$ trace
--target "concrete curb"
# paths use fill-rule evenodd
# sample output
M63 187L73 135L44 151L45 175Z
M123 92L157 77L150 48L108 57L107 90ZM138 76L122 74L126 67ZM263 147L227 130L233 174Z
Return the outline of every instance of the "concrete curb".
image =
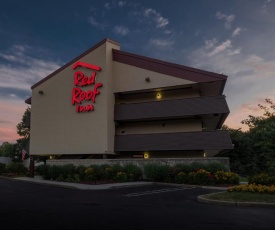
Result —
M208 194L205 195L201 195L197 197L197 201L201 203L212 204L217 205L228 206L245 207L264 207L275 208L275 203L271 203L255 202L241 202L221 201L209 199L204 196L210 195ZM218 194L223 192L219 192L217 193L210 193L213 194Z
M101 190L119 188L126 187L141 186L151 184L153 184L153 182L131 182L121 183L105 184L93 185L76 183L64 182L55 181L36 179L37 178L19 177L17 178L6 178L9 179L14 180L27 182L32 183L37 183L47 185L60 187L73 189L86 190Z

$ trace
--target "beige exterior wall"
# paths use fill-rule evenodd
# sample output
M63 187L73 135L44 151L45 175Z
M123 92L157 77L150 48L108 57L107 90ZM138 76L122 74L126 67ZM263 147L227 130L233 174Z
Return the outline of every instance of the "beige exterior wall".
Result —
M43 83L33 89L32 96L32 109L31 130L30 153L34 155L65 154L103 154L110 151L113 145L114 141L113 103L114 103L112 74L112 64L110 61L112 54L112 48L119 49L118 45L107 42L94 50L90 53L78 60L99 66L103 69L97 75L96 83L100 82L104 85L99 89L100 93L96 99L96 103L84 102L83 105L90 104L94 104L94 111L90 112L77 113L71 102L72 94L72 90L74 87L74 71L71 65ZM78 70L90 76L93 71L79 66ZM93 89L93 85L80 87L83 90ZM38 91L43 91L43 95L39 94Z
M202 127L201 122L200 120L190 119L186 120L168 121L159 122L161 121L146 122L128 123L126 123L116 127L116 135L120 135L139 134L143 134L164 133L184 132L197 131L202 131Z
M116 78L114 92L123 92L148 89L153 89L172 86L185 85L191 84L195 82L159 73L132 66L118 62L114 62L114 71ZM144 80L148 77L151 79L149 83Z

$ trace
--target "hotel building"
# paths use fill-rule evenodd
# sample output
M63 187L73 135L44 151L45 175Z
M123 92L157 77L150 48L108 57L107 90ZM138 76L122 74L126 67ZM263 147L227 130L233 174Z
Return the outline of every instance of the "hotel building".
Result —
M31 116L30 155L45 155L57 158L89 158L93 159L112 158L170 158L211 157L223 150L232 149L232 143L228 132L220 129L229 113L229 109L223 92L227 78L227 76L163 61L122 51L118 43L108 39L104 39L87 51L32 86L32 96L25 102L31 105Z

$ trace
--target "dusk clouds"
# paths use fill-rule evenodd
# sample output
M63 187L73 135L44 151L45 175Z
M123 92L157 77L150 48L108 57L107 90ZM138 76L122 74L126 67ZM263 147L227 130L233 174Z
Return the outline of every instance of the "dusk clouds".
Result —
M241 127L240 121L244 119L250 114L258 114L257 103L264 103L264 98L275 99L275 55L274 48L275 27L275 1L270 0L256 1L241 1L236 0L228 1L192 1L187 4L183 1L108 0L104 1L83 1L77 5L70 0L61 6L57 4L55 8L48 2L39 2L32 0L18 3L16 10L13 4L7 1L2 3L0 18L0 105L2 109L0 113L0 142L17 140L16 125L20 120L27 106L23 101L31 95L30 87L35 83L77 56L98 42L107 37L121 43L121 50L164 60L223 74L228 75L225 92L231 113L225 123L232 127Z

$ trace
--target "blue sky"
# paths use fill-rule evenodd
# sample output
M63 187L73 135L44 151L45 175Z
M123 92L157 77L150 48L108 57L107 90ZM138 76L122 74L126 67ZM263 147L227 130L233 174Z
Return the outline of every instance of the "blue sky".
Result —
M1 2L0 18L0 144L4 141L14 142L18 137L16 133L16 124L19 123L27 106L23 101L31 95L30 87L35 83L106 37L121 43L121 50L223 74L228 75L225 93L231 112L226 122L229 126L234 128L241 127L240 121L246 118L250 114L258 115L259 111L257 103L264 104L264 98L275 99L275 0L200 0L194 1L172 0L140 0L132 1L128 0L106 1L84 0L80 1L68 0L43 1L29 0L23 1L15 0Z

